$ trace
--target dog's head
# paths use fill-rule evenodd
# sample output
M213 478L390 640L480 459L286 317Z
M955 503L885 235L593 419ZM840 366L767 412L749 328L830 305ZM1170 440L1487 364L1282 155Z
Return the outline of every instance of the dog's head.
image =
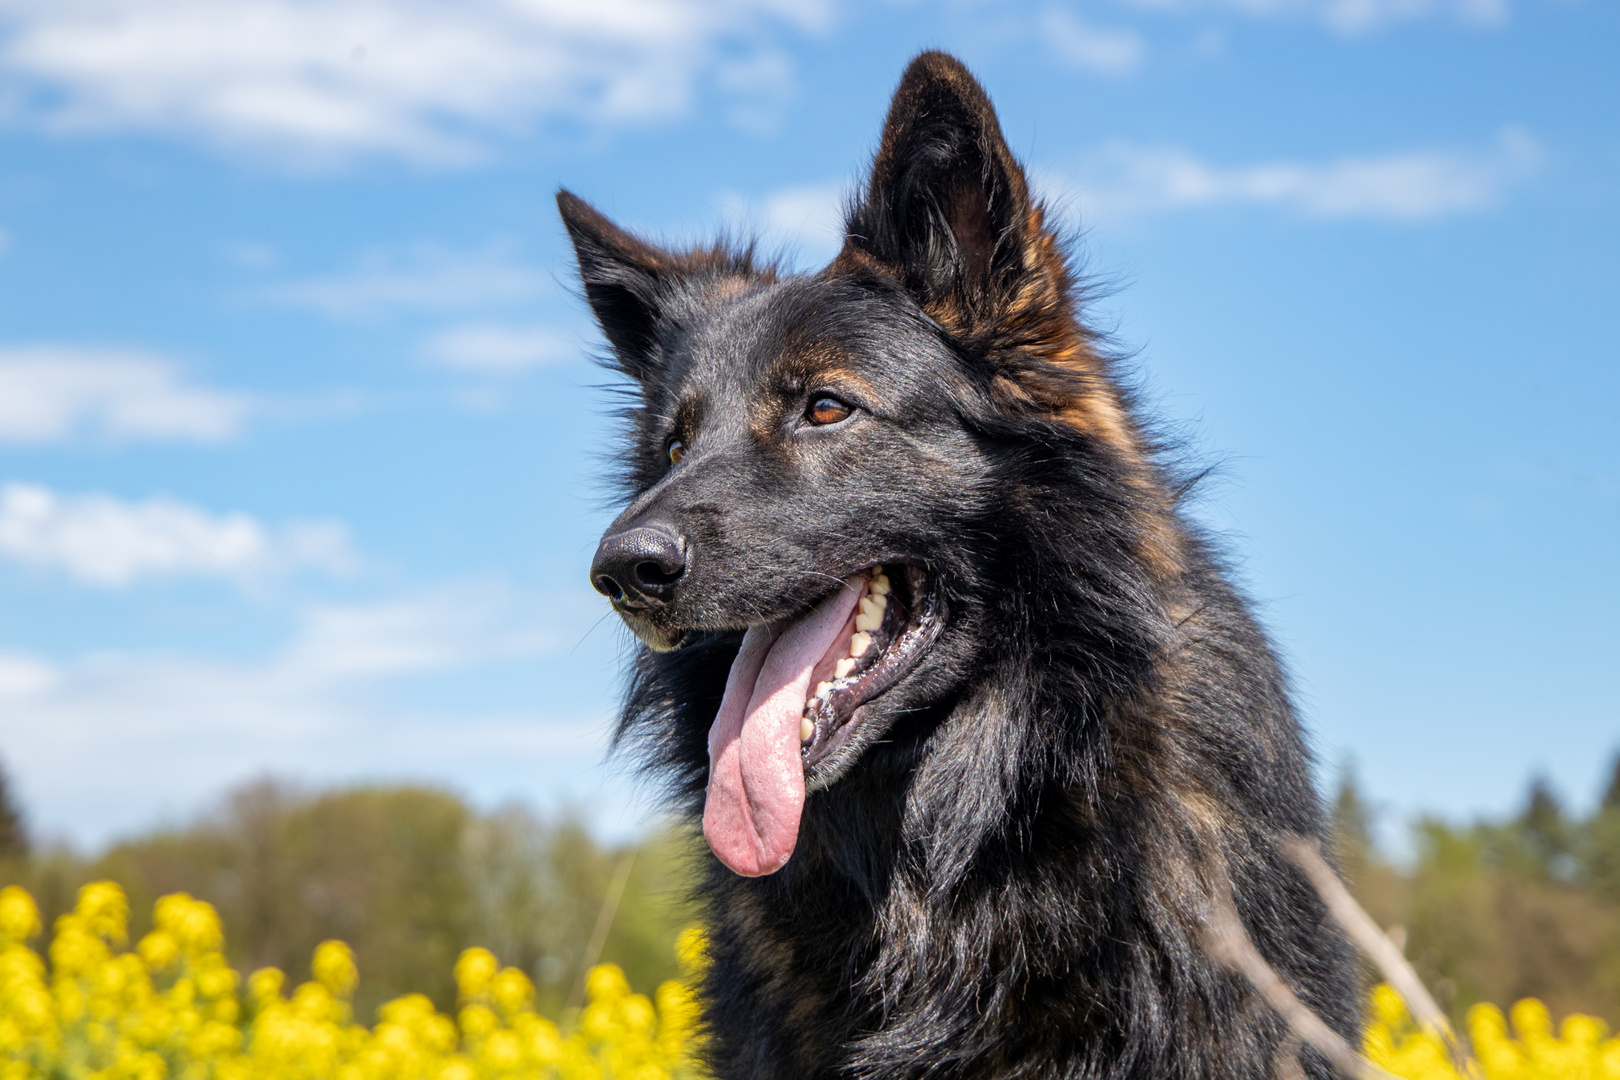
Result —
M709 736L710 769L704 828L717 854L738 873L768 873L782 866L793 848L805 793L841 777L927 688L947 686L942 644L973 621L962 584L985 571L967 553L985 551L1008 493L997 486L1009 414L1031 415L1123 442L1124 417L1073 314L1067 266L980 86L956 60L928 52L911 63L896 93L867 187L848 212L846 244L831 266L810 277L784 277L722 247L675 254L634 238L567 191L557 198L578 257L584 291L614 352L616 366L639 385L640 406L632 411L629 505L605 533L590 578L649 649L674 651L698 636L745 631Z

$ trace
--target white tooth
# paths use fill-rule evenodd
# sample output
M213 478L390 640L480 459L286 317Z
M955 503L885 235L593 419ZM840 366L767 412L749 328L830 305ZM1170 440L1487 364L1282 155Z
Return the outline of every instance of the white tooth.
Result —
M887 602L881 597L868 596L862 598L859 605L862 613L870 615L873 614L881 614Z
M857 658L863 655L872 644L872 634L862 631L852 635L850 646L850 655Z
M890 581L886 576L879 574L873 578L870 584L870 591L873 595L880 596L884 596L891 591L891 585Z
M846 677L854 670L856 663L855 658L847 657L837 661L835 665L834 674L836 679L842 679Z
M881 612L868 612L865 608L856 616L855 625L857 631L874 631L880 627L882 620Z
M886 594L877 594L869 598L880 613L886 608L888 602Z
M801 719L800 729L801 743L809 743L813 737L815 731L815 727L813 721L807 717Z
M831 692L832 684L830 681L823 681L817 685L814 696L817 698L827 698Z

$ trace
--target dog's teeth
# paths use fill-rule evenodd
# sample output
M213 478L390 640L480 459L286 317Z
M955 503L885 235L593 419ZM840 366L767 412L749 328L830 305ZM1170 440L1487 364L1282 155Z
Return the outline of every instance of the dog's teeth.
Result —
M853 633L850 643L850 656L857 658L863 655L872 644L873 639L871 634L864 631Z
M854 658L850 657L846 657L837 661L834 671L835 678L842 679L846 677L854 670L856 662Z
M886 598L882 596L867 596L860 601L860 609L856 619L855 626L858 631L872 631L878 629L881 624L884 610L886 606Z
M814 697L819 698L826 699L830 694L832 687L831 681L823 681L816 686Z
M873 577L870 584L870 590L871 594L881 597L886 596L891 590L891 584L889 578L880 572Z
M807 743L811 741L815 732L814 723L809 717L801 718L800 729L801 743Z

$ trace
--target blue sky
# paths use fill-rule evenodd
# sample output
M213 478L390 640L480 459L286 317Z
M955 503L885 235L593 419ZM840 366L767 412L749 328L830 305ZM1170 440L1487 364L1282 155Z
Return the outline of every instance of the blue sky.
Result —
M1620 259L1620 7L1595 0L1101 0L1086 4L692 0L0 0L0 749L38 830L88 844L194 813L229 784L267 771L308 781L411 778L450 783L478 802L582 803L612 832L633 828L650 810L602 754L626 640L584 578L606 511L597 481L612 423L551 195L563 183L627 224L673 240L751 228L807 268L832 252L839 196L860 175L900 68L924 46L957 51L987 83L1011 143L1115 290L1092 314L1132 350L1149 401L1197 455L1220 466L1197 511L1221 531L1293 670L1314 744L1329 771L1351 760L1391 826L1421 810L1457 816L1510 810L1538 769L1575 805L1589 805L1620 742L1620 434Z

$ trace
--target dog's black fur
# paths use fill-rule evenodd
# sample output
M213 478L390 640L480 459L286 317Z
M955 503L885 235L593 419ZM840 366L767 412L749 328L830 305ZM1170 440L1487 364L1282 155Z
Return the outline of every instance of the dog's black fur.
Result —
M842 577L879 563L922 568L939 611L938 637L901 681L866 705L844 752L810 765L797 850L777 874L744 879L712 860L705 877L713 961L704 987L712 1068L719 1077L1262 1077L1294 1046L1273 1014L1204 951L1200 934L1210 889L1229 887L1259 951L1330 1025L1354 1041L1359 1007L1352 955L1309 887L1277 851L1279 834L1319 835L1324 824L1279 663L1208 541L1178 511L1181 483L1136 418L1097 341L1080 320L1074 278L976 80L950 56L925 52L908 67L895 97L867 188L850 210L844 251L820 274L790 277L724 246L676 254L633 238L566 191L558 201L578 256L585 293L640 400L629 413L628 506L608 534L651 525L679 539L678 580L620 597L617 607L649 647L639 653L619 734L640 744L694 817L702 813L709 731L744 627L804 612ZM854 410L839 424L809 423L806 408L828 392ZM1326 1063L1306 1053L1306 1073L1326 1077Z

